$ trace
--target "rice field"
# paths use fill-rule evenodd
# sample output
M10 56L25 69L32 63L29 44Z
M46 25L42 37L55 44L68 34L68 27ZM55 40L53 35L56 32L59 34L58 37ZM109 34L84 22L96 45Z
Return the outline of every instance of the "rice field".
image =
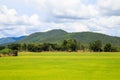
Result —
M28 52L20 52L18 57L0 57L0 80L120 80L120 52L116 53L99 53L81 52L42 52L38 53Z

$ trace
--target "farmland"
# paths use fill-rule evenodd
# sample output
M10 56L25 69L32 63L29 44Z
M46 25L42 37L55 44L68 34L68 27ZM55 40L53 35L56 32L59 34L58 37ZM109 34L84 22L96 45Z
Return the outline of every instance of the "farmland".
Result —
M37 53L27 52L23 52L19 53L19 56L15 57L0 57L0 80L120 80L120 52L114 53L103 53L105 52L99 53L81 52L41 52Z

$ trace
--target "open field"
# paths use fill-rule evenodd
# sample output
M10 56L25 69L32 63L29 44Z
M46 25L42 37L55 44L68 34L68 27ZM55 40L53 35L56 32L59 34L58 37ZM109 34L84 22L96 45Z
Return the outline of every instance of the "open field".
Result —
M120 80L120 52L118 53L84 53L76 52L71 53L65 52L47 52L37 53L23 52L18 54L20 55L16 57L0 57L0 80Z

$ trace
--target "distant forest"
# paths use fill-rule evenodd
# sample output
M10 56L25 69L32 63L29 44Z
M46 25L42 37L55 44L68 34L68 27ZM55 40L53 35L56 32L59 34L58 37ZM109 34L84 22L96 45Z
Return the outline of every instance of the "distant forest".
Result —
M8 54L10 53L15 53L15 55L17 55L16 52L17 50L17 52L20 51L35 52L51 51L60 51L75 52L79 51L86 52L86 51L93 52L119 52L120 50L120 45L119 47L117 46L113 46L111 45L113 44L109 43L103 45L102 41L98 40L91 42L87 45L88 46L82 44L79 42L78 42L74 39L66 39L68 40L63 40L63 42L61 43L44 43L40 44L36 43L26 43L20 44L16 43L10 44L6 46L0 46L0 53L7 54L8 52ZM14 55L14 54L11 54L13 55Z

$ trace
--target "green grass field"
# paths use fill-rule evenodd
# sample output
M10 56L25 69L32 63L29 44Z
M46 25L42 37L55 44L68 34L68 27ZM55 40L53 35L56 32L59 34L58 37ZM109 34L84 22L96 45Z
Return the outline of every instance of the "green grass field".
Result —
M51 52L33 53L26 52L22 53L19 53L19 56L15 57L0 57L0 80L120 80L120 53L84 53L76 52L71 53L65 52Z

